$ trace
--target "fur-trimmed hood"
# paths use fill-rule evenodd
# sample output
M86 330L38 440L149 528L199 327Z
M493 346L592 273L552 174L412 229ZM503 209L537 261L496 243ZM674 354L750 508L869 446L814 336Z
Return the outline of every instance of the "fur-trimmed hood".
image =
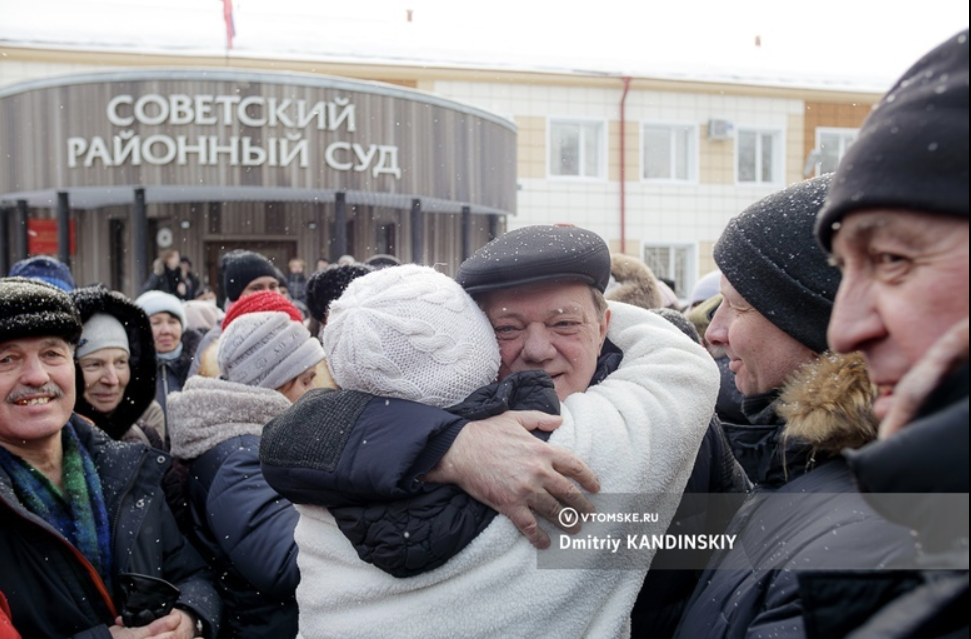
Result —
M783 432L784 439L794 438L813 447L814 451L836 454L845 449L856 449L876 438L878 423L872 411L876 390L869 379L864 359L858 354L841 355L831 352L826 352L794 373L787 381L779 397L776 412L787 423Z
M99 312L113 316L124 326L129 341L131 378L125 389L122 401L110 415L98 411L84 399L84 381L82 372L76 361L76 397L75 411L91 420L114 439L119 440L146 410L155 397L156 379L156 356L150 322L144 311L121 293L111 291L100 284L73 290L70 294L79 312L83 323Z
M611 275L615 285L608 288L605 294L606 299L622 302L650 310L665 307L664 299L656 278L650 268L642 261L634 257L622 254L611 254Z

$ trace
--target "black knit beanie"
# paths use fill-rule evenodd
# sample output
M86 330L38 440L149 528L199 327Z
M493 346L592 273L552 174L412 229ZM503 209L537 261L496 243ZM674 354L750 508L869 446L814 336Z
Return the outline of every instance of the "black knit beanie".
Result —
M924 56L902 76L866 119L855 142L849 147L835 174L834 184L819 218L816 231L820 242L827 251L831 250L833 232L844 216L852 211L868 208L892 208L969 218L969 74L968 29L952 37Z
M306 295L306 303L312 317L322 324L326 323L327 312L331 303L340 297L351 281L376 269L366 264L355 263L357 264L331 265L311 275L307 282Z
M37 280L18 277L0 278L0 343L25 337L59 337L76 346L82 333L82 323L71 297L65 292L53 285Z
M222 279L226 296L231 302L237 301L247 285L257 278L268 276L278 279L278 271L266 257L258 253L246 250L236 250L228 252L223 258L223 274Z
M840 279L840 271L829 264L827 256L814 240L814 223L832 182L832 173L800 182L759 201L731 220L714 248L715 261L725 277L745 300L777 327L815 352L820 353L827 349L826 332Z

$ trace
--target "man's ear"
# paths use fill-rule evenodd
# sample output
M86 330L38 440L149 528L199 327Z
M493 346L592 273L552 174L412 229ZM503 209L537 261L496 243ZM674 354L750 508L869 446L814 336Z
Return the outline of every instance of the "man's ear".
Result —
M604 342L606 338L608 328L611 317L611 311L609 308L604 311L603 319L600 324L600 346L602 347Z

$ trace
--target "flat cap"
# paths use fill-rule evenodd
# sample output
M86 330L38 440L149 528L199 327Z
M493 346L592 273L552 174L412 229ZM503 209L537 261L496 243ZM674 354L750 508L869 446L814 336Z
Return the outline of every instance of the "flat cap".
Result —
M77 345L82 332L82 323L78 312L70 296L59 288L43 281L20 277L0 278L0 331L0 342L5 342L26 337L60 337L72 345Z
M588 284L603 292L609 280L611 264L609 249L603 239L594 232L573 226L559 225L536 225L513 230L483 246L460 265L456 279L470 295L553 280L577 280Z

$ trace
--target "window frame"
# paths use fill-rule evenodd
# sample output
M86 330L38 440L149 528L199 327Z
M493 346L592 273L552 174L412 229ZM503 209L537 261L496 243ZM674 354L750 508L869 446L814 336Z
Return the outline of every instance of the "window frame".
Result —
M567 117L555 116L549 116L547 120L546 133L546 159L547 179L561 181L598 182L605 182L607 178L607 140L608 134L607 120L602 118ZM583 125L593 123L599 125L600 138L596 147L599 157L596 164L597 176L577 175L563 175L554 173L552 160L553 146L553 127L557 124L576 124ZM583 128L581 126L581 138L579 142L581 156L578 162L578 166L583 167L585 163L583 158L584 148L584 141L582 137Z
M836 134L840 136L840 148L837 159L837 167L842 160L849 146L855 141L859 134L860 128L844 127L816 127L815 132L815 141L814 148L819 154L819 158L815 163L815 176L823 175L822 168L822 151L821 136L825 134ZM851 134L853 138L849 143L845 143L845 137Z
M685 277L683 282L679 282L674 277L676 284L683 290L674 292L679 296L679 301L683 305L698 279L698 262L699 246L697 241L671 241L667 242L653 240L641 242L639 254L642 261L650 267L657 277L665 276L665 273L658 273L652 264L653 260L649 261L647 252L651 249L663 248L671 250L676 260L676 255L679 250L684 250L683 268Z
M654 120L643 120L640 124L640 178L642 183L651 184L698 185L700 142L700 131L698 123ZM685 179L675 177L659 178L646 176L647 164L646 158L647 146L646 129L651 127L658 128L667 128L671 136L670 140L675 141L674 132L678 129L688 129L687 165L688 175ZM669 160L670 168L674 169L674 154L669 154Z
M734 163L735 183L739 186L774 187L778 188L785 184L785 154L786 150L784 130L780 128L753 126L738 126L735 131L734 138ZM774 160L772 166L773 173L771 181L764 181L760 179L749 181L741 181L740 176L740 137L747 133L755 133L760 141L765 134L771 136L773 140L773 146ZM761 159L761 144L756 144L756 161L754 172L756 176L761 175L763 166Z

